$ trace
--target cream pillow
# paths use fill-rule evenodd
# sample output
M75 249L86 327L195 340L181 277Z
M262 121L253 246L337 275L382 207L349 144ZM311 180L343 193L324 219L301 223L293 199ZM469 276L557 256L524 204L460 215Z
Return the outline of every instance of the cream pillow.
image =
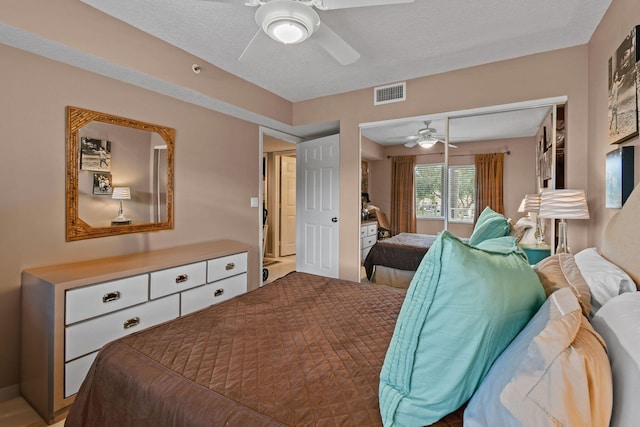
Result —
M568 289L564 288L551 295L551 318L547 326L532 342L518 371L500 395L500 401L523 426L552 425L592 427L609 426L613 402L612 376L604 342L578 308L575 297Z
M572 255L563 253L548 257L534 266L534 269L538 275L547 296L548 296L560 288L567 287L571 289L578 299L584 315L589 316L591 305L591 293L588 285L582 275Z
M612 408L612 381L611 370L602 338L596 333L582 314L577 298L569 288L561 288L551 295L527 325L496 361L469 403L464 413L464 427L523 426L608 426Z

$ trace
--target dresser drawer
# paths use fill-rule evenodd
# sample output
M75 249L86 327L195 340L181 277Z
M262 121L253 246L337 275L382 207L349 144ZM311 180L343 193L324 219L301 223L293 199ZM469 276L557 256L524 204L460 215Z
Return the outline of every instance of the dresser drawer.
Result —
M193 289L181 293L181 316L204 308L229 299L247 292L247 274L243 273L235 276L212 283Z
M150 278L150 298L153 299L195 287L206 283L206 261L190 264L151 273Z
M366 247L368 248L363 248L361 251L361 263L363 264L367 256L371 249L371 247Z
M70 326L65 329L65 362L100 349L105 344L116 339L174 318L179 317L179 293L167 297L112 313Z
M97 351L90 354L72 361L65 364L64 381L64 397L66 398L78 392L81 385L98 353Z
M361 226L361 238L363 238L367 236L368 230L368 226L363 226L365 225Z
M208 266L207 277L207 282L213 282L228 277L247 272L247 252L236 254L223 257L207 261Z
M148 300L148 275L144 274L90 286L68 290L65 295L65 324L70 324L93 317L118 310L135 305Z
M362 239L361 247L362 249L367 248L373 246L376 242L376 237L374 236L369 236Z
M375 236L377 233L377 224L374 223L367 226L367 236Z

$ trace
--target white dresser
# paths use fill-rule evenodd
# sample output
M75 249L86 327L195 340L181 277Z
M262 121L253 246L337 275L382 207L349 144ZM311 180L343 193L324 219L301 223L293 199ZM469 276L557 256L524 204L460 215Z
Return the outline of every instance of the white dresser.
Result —
M368 221L361 223L361 263L364 261L371 247L376 243L377 239L377 221Z
M247 292L247 245L229 240L211 242L77 263L30 269L22 273L22 335L21 358L21 393L48 423L53 423L64 417L100 348L110 341L195 311Z

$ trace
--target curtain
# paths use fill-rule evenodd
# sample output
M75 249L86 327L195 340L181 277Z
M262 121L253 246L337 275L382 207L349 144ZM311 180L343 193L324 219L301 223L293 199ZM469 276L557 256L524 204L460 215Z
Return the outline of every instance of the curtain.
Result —
M392 236L403 232L416 233L415 196L415 182L414 173L416 161L415 156L399 156L392 159L392 177L391 218L391 222Z
M476 179L476 203L475 218L477 219L481 212L488 206L496 212L504 214L503 185L503 171L504 153L492 153L488 154L481 154L475 155Z

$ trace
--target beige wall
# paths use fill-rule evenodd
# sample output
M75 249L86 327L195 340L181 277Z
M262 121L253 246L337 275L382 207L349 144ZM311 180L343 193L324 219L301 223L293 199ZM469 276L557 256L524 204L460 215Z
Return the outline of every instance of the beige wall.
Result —
M3 225L0 264L0 396L18 383L20 271L27 267L126 253L227 237L250 243L250 286L256 287L259 270L257 252L261 213L249 207L249 197L259 195L258 126L100 76L0 45L0 74L2 149L0 176L4 185L0 216ZM611 149L606 144L606 61L640 15L638 0L615 0L589 44L407 81L407 102L372 106L371 88L293 104L204 62L200 74L191 73L191 64L203 61L115 20L76 0L7 0L3 2L2 23L33 33L159 80L284 123L303 125L339 120L341 132L340 192L340 277L347 279L359 279L359 218L360 162L359 123L567 95L567 188L587 188L593 220L571 223L570 238L574 251L599 242L602 229L613 212L604 208L604 154ZM176 128L176 226L174 231L114 237L70 243L64 243L64 106L75 105Z
M608 144L608 127L607 108L608 86L608 71L607 64L610 57L634 26L640 24L640 3L636 0L614 0L595 32L589 44L589 59L588 63L589 85L588 135L587 144L589 155L584 172L588 177L588 201L591 218L589 222L589 245L596 246L600 241L608 220L619 210L605 208L605 159L606 153L612 151L615 147ZM635 148L635 185L640 181L640 150ZM636 136L622 145L640 145L640 140Z
M341 143L340 246L340 277L357 281L359 277L359 197L360 181L358 164L360 160L359 123L422 115L560 96L568 96L567 125L570 133L567 151L568 163L566 169L569 187L587 188L587 172L584 166L588 159L586 146L588 115L587 57L588 47L584 45L451 72L407 81L407 98L405 102L373 106L371 89L357 91L296 103L294 107L294 125L340 120ZM569 227L570 238L574 248L584 248L587 244L587 227L584 223Z
M97 10L77 0L3 0L0 21L13 27L44 37L49 40L120 66L124 69L140 73L136 78L140 84L159 84L152 79L158 79L160 83L193 91L194 102L198 102L201 94L284 123L290 123L293 106L290 102L162 41ZM192 73L193 63L200 65L202 71L198 74ZM43 55L53 54L44 47Z
M256 288L260 274L257 257L261 212L250 206L250 198L259 194L259 131L258 126L50 60L0 44L0 92L2 96L0 119L2 154L0 158L0 180L3 184L0 213L2 232L0 249L0 399L3 389L19 383L20 301L20 272L26 268L156 249L215 239L235 239L250 245L249 287ZM176 130L175 153L175 230L70 242L65 242L65 108L68 104L171 127Z

